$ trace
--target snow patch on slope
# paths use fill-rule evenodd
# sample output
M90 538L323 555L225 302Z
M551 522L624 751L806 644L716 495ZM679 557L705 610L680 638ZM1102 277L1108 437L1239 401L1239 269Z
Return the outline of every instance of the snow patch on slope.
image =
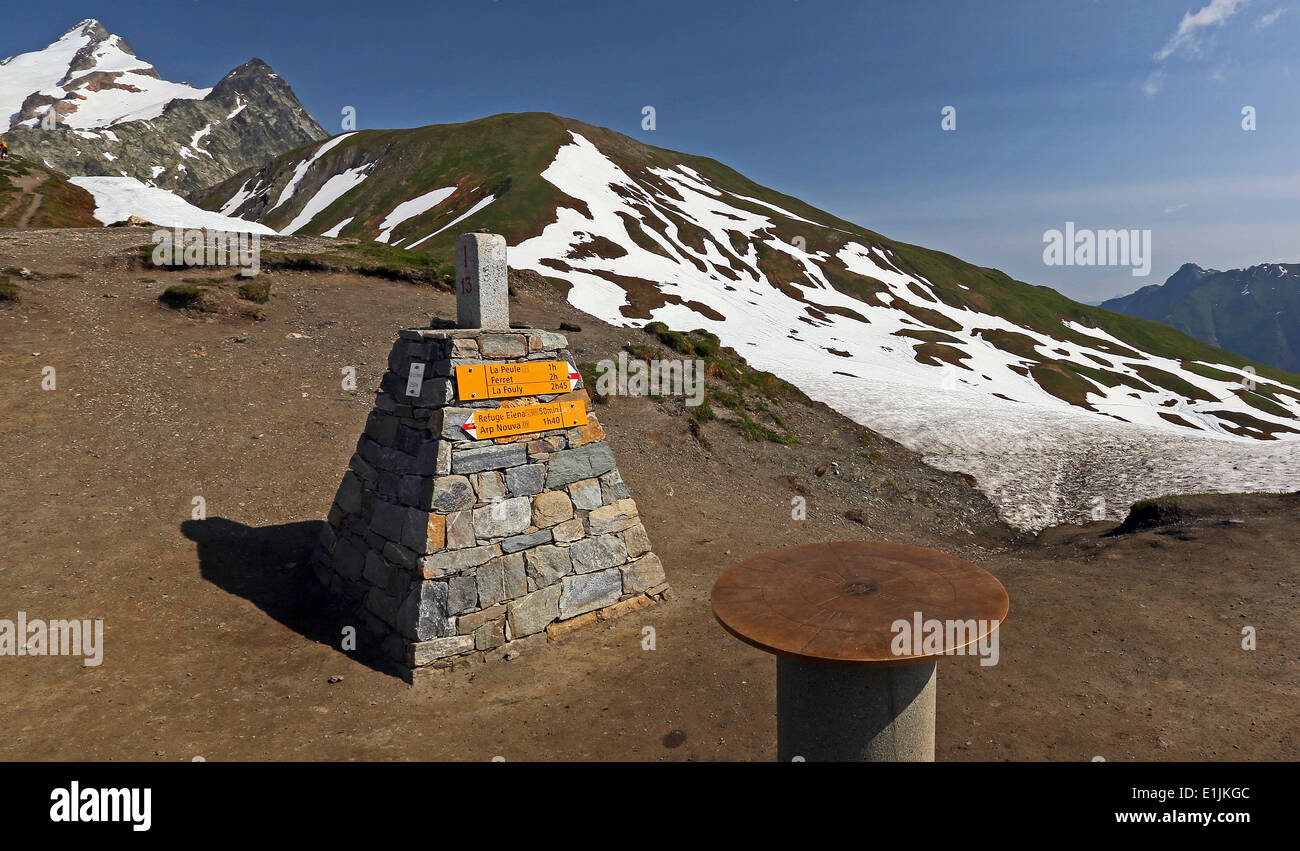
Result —
M328 179L314 196L306 203L298 214L281 233L289 236L310 222L313 218L367 178L376 163L369 163L345 171Z
M281 206L294 195L310 167L325 154L350 136L355 135L355 131L342 134L326 141L309 157L305 159L297 165L288 183L282 191L277 201L267 212L271 212Z
M648 312L671 328L710 330L760 368L780 376L860 422L978 478L1011 522L1028 528L1089 516L1093 495L1106 500L1112 517L1137 498L1156 495L1176 481L1182 489L1214 490L1223 486L1286 489L1300 481L1300 443L1291 440L1265 445L1227 433L1213 411L1227 411L1294 427L1296 421L1252 407L1236 395L1237 383L1218 381L1184 370L1180 362L1144 353L1137 358L1114 353L1114 347L1134 348L1097 329L1075 324L1066 326L1098 344L1059 340L996 316L942 302L927 279L905 272L891 250L851 239L835 255L849 270L885 285L876 305L835 290L821 268L828 256L806 251L776 236L771 216L727 201L753 203L757 200L719 191L691 169L648 169L655 179L668 183L679 199L633 178L580 134L574 133L541 176L588 208L590 215L562 206L541 234L510 248L511 266L567 279L571 304L614 325L639 325L648 320L613 278L623 276L648 282L670 301ZM1050 393L1024 371L1035 362L990 343L987 332L1023 334L1046 359L1059 358L1096 369L1099 359L1139 386L1093 382L1084 399L1098 412L1085 411ZM937 331L915 318L917 307L944 316L943 344L959 353L958 365L918 361L919 339L898 334ZM1134 366L1163 370L1204 390L1214 401L1190 400L1140 378ZM755 245L787 257L808 280L772 282L760 269ZM600 236L626 252L613 258L576 250ZM641 247L628 231L625 219L642 222L644 235L664 249L662 254ZM686 239L675 221L680 218L706 234ZM748 244L744 257L724 234L737 231ZM1161 410L1187 420L1194 428L1175 425L1159 416ZM1143 459L1127 459L1117 446L1139 446ZM816 224L765 202L756 203L773 213ZM1174 474L1167 467L1177 458L1186 459ZM1300 413L1300 404L1288 400L1287 409ZM1143 469L1144 477L1129 476L1129 469Z
M160 226L190 228L208 228L214 230L274 235L276 231L264 225L226 216L196 207L170 191L147 185L132 177L72 177L70 182L86 190L95 198L96 208L93 215L99 221L106 224L125 220L134 214Z
M375 239L379 242L388 243L392 233L401 223L433 209L455 192L456 186L433 190L397 205L380 224L381 232Z

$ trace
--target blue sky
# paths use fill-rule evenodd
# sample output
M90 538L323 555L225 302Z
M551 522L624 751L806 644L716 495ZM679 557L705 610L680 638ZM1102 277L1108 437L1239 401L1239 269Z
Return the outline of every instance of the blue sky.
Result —
M98 18L168 78L208 85L253 55L265 59L290 82L306 107L333 133L344 106L354 106L361 129L463 121L500 112L543 110L612 128L660 146L714 157L767 185L896 239L926 245L1089 302L1162 281L1185 261L1221 268L1300 258L1300 0L1095 0L1091 2L761 2L282 2L170 2L92 3L49 0L7 14L0 56L37 49L85 17ZM1133 277L1125 267L1046 266L1042 234L1069 221L1081 228L1150 228L1154 257L1150 277ZM656 108L657 129L641 130L641 108ZM941 130L941 109L956 108L956 130ZM1241 129L1244 106L1256 108L1256 131Z

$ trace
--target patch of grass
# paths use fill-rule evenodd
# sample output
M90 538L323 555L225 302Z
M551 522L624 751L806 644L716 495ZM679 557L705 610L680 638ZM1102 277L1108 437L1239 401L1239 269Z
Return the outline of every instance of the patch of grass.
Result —
M595 404L608 404L608 396L597 392L598 368L595 362L585 362L577 365L578 370L582 378L583 386Z
M0 302L18 302L20 289L17 284L11 282L10 278L7 276L0 276Z
M781 444L791 444L798 441L798 437L794 434L778 432L753 420L746 412L737 423L743 437L749 441L769 441Z
M223 282L224 279L220 277L211 277L207 278L182 278L182 284L201 286L217 285Z
M257 280L253 280L239 285L238 290L241 298L259 304L266 304L269 300L272 286L270 281Z
M655 321L647 324L645 330L654 335L665 345L674 351L690 356L697 355L697 350L691 339L681 332L670 330L664 323Z
M709 391L709 395L720 404L729 409L739 412L744 410L743 398L739 394L720 389L714 389Z
M203 286L188 284L170 285L159 298L169 305L180 307L190 307L207 288Z
M689 408L692 420L699 423L716 420L717 416L715 412L706 400L699 405Z
M648 362L658 359L660 354L659 350L651 346L636 344L628 344L623 348L634 358Z

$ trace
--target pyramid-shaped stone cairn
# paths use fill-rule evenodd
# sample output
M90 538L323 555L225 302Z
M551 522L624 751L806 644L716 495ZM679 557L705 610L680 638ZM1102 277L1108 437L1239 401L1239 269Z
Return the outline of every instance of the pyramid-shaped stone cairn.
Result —
M370 416L339 488L312 562L318 579L357 610L360 623L412 679L554 638L579 626L630 612L663 598L669 586L599 422L587 410L588 400L564 336L544 330L509 328L504 237L481 233L463 235L456 243L458 328L401 330Z

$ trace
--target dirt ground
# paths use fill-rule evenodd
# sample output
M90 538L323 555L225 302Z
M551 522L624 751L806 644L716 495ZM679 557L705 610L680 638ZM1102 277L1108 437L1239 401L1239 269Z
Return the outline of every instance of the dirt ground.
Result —
M942 548L982 564L1006 585L1012 602L995 667L961 656L939 663L937 749L939 760L1274 760L1297 758L1300 504L1296 497L1224 498L1175 523L1107 538L1114 523L1049 529L1036 540L1019 540L998 523L983 495L881 438L865 453L854 426L821 405L787 412L800 443L746 442L726 424L709 423L705 450L673 405L620 397L596 408L675 592L669 601L504 661L489 662L414 688L360 656L340 650L337 614L313 585L305 558L361 430L397 330L455 314L452 296L407 283L337 273L277 272L264 320L194 314L160 305L158 295L184 275L134 268L123 258L148 230L0 231L0 267L28 267L20 303L0 306L0 513L0 618L103 618L106 648L99 668L68 657L0 657L0 757L11 760L664 760L769 760L775 758L775 662L727 635L711 618L708 589L724 569L756 552L808 541L875 538ZM603 325L543 293L521 293L512 306L514 319L551 330L568 321L583 328L568 336L579 360L596 360L648 335ZM342 368L356 367L357 390L341 389ZM41 390L44 366L56 367L57 389ZM791 498L807 500L807 519L791 519ZM1257 630L1257 650L1241 649L1246 625ZM205 499L207 520L191 520L194 497ZM654 627L655 649L643 649L643 628Z

